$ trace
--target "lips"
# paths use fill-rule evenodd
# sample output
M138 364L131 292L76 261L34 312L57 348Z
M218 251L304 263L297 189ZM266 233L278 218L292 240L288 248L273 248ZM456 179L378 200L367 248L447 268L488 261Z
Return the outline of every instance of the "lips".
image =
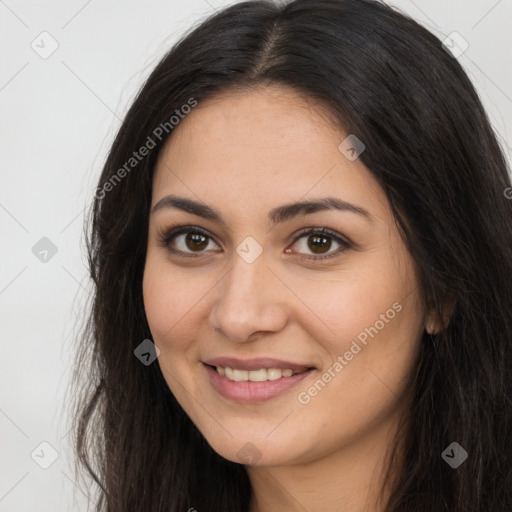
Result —
M275 398L289 390L315 373L314 369L307 369L294 375L287 377L283 376L275 380L268 380L260 382L246 381L234 381L221 374L212 366L204 364L210 385L221 396L233 402L244 403L248 404L261 402ZM271 364L276 364L274 359ZM237 370L242 372L248 370Z
M242 359L231 357L218 357L203 361L211 386L222 396L232 401L244 403L252 403L264 401L274 398L295 386L316 371L316 367L293 361L288 361L267 357L263 357L248 359Z

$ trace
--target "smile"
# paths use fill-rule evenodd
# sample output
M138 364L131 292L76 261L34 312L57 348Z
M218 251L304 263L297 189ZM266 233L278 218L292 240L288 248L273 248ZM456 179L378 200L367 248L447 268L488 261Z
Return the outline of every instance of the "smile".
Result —
M269 400L282 394L294 387L314 372L315 368L309 368L297 370L276 368L262 368L255 370L248 370L204 364L212 388L222 397L235 402L246 403L254 403Z
M301 371L295 371L291 369L269 368L268 369L264 368L256 370L250 370L236 369L228 367L216 366L216 372L232 381L239 382L247 381L256 382L261 382L275 380L285 377L290 377L295 374L302 373Z

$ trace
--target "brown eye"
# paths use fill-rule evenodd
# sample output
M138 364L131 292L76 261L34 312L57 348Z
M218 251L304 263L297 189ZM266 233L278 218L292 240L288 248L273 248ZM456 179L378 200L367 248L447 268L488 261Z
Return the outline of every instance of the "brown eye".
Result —
M313 252L317 254L322 254L330 249L332 243L328 237L316 235L312 235L308 237L308 246L311 250Z
M185 243L188 248L194 251L198 250L199 252L208 246L208 238L202 234L194 233L188 233L185 238Z
M184 256L200 256L204 253L209 253L212 245L214 250L219 249L218 245L209 235L198 228L191 226L184 226L166 231L159 236L160 243L168 249L172 253Z
M351 243L335 232L333 232L327 228L308 228L301 233L295 240L292 246L293 250L287 249L285 253L297 253L307 259L318 260L336 256L345 251L351 247Z

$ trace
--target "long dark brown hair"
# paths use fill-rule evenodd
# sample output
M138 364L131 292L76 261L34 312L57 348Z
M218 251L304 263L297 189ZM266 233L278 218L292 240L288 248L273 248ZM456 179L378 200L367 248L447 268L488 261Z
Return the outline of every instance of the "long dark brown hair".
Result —
M86 231L88 259L94 290L89 316L80 335L74 372L72 411L77 478L88 480L94 510L101 512L183 512L192 508L200 512L248 512L251 489L245 466L226 460L213 451L171 393L157 363L145 367L133 353L143 340L152 338L144 310L142 290L153 172L159 151L172 134L171 117L191 100L199 102L234 87L241 89L268 84L285 85L325 104L346 133L355 133L367 146L360 158L382 186L411 255L420 269L423 301L441 315L441 306L449 296L452 306L451 320L436 336L424 335L412 383L413 400L398 436L405 447L405 461L387 506L386 512L508 512L512 510L512 421L512 189L507 164L476 91L457 60L443 48L440 40L415 21L380 2L369 0L296 0L279 6L269 1L249 1L230 6L207 19L174 46L151 73L128 112L113 143L102 172ZM455 470L440 455L454 441L467 451L468 459ZM147 156L127 165L134 152L150 142L154 142Z

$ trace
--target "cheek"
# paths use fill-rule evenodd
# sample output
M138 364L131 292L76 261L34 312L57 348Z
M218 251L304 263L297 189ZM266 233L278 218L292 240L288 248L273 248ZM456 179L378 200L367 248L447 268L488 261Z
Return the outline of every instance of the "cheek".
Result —
M189 404L190 394L197 395L196 384L191 377L189 363L197 359L197 348L192 341L194 337L192 330L197 323L194 315L198 314L201 299L207 291L206 285L194 282L200 280L191 280L185 273L173 270L169 262L159 256L154 258L148 250L143 280L143 293L145 310L153 341L160 351L158 364L170 390L184 407L193 409L192 404ZM188 391L184 393L184 386Z
M333 358L349 349L353 340L359 338L363 342L370 336L366 330L376 325L378 332L389 332L400 325L400 319L409 288L399 284L403 280L395 279L394 275L386 271L381 259L360 268L347 269L335 277L324 278L320 276L314 283L310 280L296 280L293 284L294 293L307 306L301 319L304 328L315 334L315 338L326 348Z
M298 389L297 401L301 404L304 422L317 431L319 439L323 439L315 449L332 451L332 442L343 444L367 431L398 410L403 400L418 351L420 334L417 298L414 294L400 297L396 291L385 292L376 289L362 301L351 301L348 288L345 294L341 293L338 303L330 306L326 301L322 317L326 322L338 316L335 331L337 335L322 338L323 347L330 353L331 364L327 364L319 378L311 386Z
M188 339L183 334L183 329L189 317L194 311L194 306L203 293L195 286L191 286L190 280L180 272L173 272L168 262L162 261L148 253L143 280L143 292L145 312L154 341L161 350L179 350L181 341Z
M418 294L416 277L413 267L402 260L399 265L394 258L387 258L384 251L371 262L338 275L336 279L324 279L315 286L305 282L296 289L297 295L305 298L310 310L303 318L303 328L309 331L328 355L324 372L329 390L322 391L322 397L316 398L316 390L301 389L303 401L315 401L315 413L321 417L330 404L340 403L370 420L373 415L377 415L392 407L397 395L403 391L414 365L422 329L422 310ZM342 413L336 420L348 422ZM353 427L357 430L356 419ZM323 389L321 384L316 389Z

